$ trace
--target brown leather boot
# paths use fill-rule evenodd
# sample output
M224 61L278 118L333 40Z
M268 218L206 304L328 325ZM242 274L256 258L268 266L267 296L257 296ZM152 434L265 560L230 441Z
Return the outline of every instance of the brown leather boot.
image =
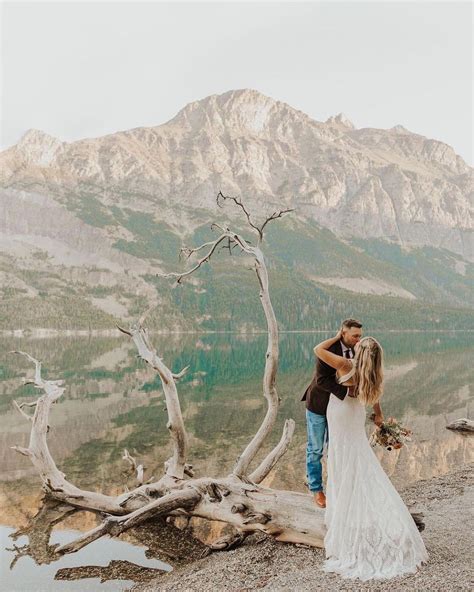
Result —
M314 494L314 500L316 504L317 505L322 508L326 508L326 497L323 491L319 491Z

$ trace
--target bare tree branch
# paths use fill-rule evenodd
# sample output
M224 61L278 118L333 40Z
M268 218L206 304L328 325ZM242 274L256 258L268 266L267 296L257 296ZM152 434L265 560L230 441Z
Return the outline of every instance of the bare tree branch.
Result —
M156 274L160 277L166 278L177 277L177 283L181 283L181 280L185 277L191 275L195 271L200 268L203 264L210 260L211 255L213 254L219 244L226 238L227 234L223 234L216 240L206 244L206 245L210 244L212 246L208 253L202 258L201 258L193 268L185 272L180 273L176 272L164 274ZM195 249L189 249L189 253L188 258L196 251ZM197 249L198 250L204 246L203 245Z
M174 448L173 456L169 460L166 471L167 476L183 479L186 460L187 444L187 437L181 411L176 385L173 374L169 368L163 362L149 342L146 331L139 322L131 328L129 332L138 350L140 357L153 367L159 374L164 392L168 416L167 428L169 429Z
M32 455L32 451L31 453L30 449L18 446L12 446L11 449L23 455L24 456L31 457Z
M267 402L267 412L258 431L246 448L238 458L232 473L242 478L247 474L250 464L257 454L265 439L272 430L277 416L279 405L279 399L276 388L276 375L278 367L279 350L277 321L273 309L269 293L268 274L264 257L259 246L253 246L244 238L227 227L223 227L217 224L213 224L213 228L218 228L221 232L219 238L210 243L212 245L207 254L190 270L183 272L166 274L162 277L176 277L178 282L197 271L203 263L209 261L219 244L227 238L228 243L240 247L241 251L253 257L255 264L255 270L260 288L260 298L264 311L268 329L268 341L263 382L263 392ZM216 200L220 206L219 200L230 200L237 204L245 214L250 226L259 232L260 241L263 236L262 230L252 223L249 212L240 199L224 196L220 191ZM275 212L264 224L271 220L280 217L282 213ZM189 254L194 252L193 248L188 250ZM201 247L210 245L209 243L204 243Z
M18 404L16 400L13 400L12 403L13 405L22 416L29 421L32 421L33 417L32 416L27 414L22 408L25 404L26 403ZM35 406L37 402L35 400L34 405ZM28 406L34 406L32 405L34 404L29 404Z
M181 378L185 375L189 368L189 366L184 367L179 373L172 373L172 375L175 380L179 380Z
M166 514L177 508L192 508L199 502L201 495L194 489L188 489L184 491L178 490L162 497L123 517L110 516L99 526L85 533L73 541L60 546L55 550L59 554L75 552L106 534L117 536L126 530L133 527L150 518L155 517L161 514Z
M271 216L267 217L263 223L259 226L254 223L251 218L250 214L248 210L244 205L241 199L235 197L227 196L223 195L221 191L219 191L216 200L219 207L222 207L220 200L224 201L228 200L232 201L241 208L245 215L249 225L255 230L257 231L259 238L259 244L263 239L263 231L266 225L270 222L276 219L281 217L285 214L294 211L294 209L289 209L281 210L274 212Z
M281 439L275 447L265 458L255 470L249 476L250 480L255 483L261 483L265 477L269 474L272 469L286 452L291 442L294 433L295 423L293 419L286 419Z
M29 382L35 384L39 384L42 382L41 375L41 362L40 362L27 353L18 350L14 350L9 352L10 353L21 355L25 357L29 360L35 364L35 374L34 379L30 379Z
M139 485L142 485L144 481L144 466L141 464L137 465L135 458L131 456L127 449L124 449L122 459L127 461L131 466L133 472L136 472L136 478Z
M270 222L276 219L281 217L285 214L294 211L294 209L284 209L286 210L281 210L277 212L274 212L271 216L266 219L262 225L261 224L260 230L263 237L263 231L266 225Z
M266 438L273 428L277 416L279 405L279 399L276 387L276 376L278 368L279 354L279 343L277 322L269 295L268 274L263 254L259 247L248 247L246 250L254 255L255 261L255 269L260 286L260 299L264 310L268 331L268 338L263 381L263 393L267 401L267 412L259 429L251 441L238 459L232 472L239 476L246 475L250 464Z
M15 351L11 353L22 355L35 364L35 373L34 384L36 388L41 389L45 392L36 402L34 415L31 421L32 424L28 448L14 447L16 451L23 455L28 456L40 475L45 491L54 492L56 498L75 506L86 505L90 510L105 511L120 514L126 513L124 509L120 507L113 497L97 493L79 489L66 480L64 474L57 467L51 455L47 444L48 422L50 408L61 396L66 388L59 387L64 382L60 380L44 380L41 375L41 363L30 355L20 351Z
M36 407L37 403L37 401L33 401L29 402L22 402L21 404L17 405L21 408L25 406L28 407Z
M190 259L188 258L193 254L198 252L204 248L213 245L215 241L209 241L205 243L204 243L198 247L193 248L187 247L183 247L180 251L180 257L182 253L184 256L185 254L186 259Z
M224 196L220 190L216 198L217 206L222 207L220 200L230 200L234 202L238 206L241 208L245 215L249 225L259 234L260 238L262 238L262 234L261 229L252 222L250 214L242 202L242 201L235 197L228 196Z

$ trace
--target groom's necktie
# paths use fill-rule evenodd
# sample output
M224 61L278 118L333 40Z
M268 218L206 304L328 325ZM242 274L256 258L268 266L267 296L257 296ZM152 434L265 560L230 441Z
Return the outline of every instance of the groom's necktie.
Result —
M344 357L348 359L351 359L350 352L349 348L348 350L347 348L344 352Z

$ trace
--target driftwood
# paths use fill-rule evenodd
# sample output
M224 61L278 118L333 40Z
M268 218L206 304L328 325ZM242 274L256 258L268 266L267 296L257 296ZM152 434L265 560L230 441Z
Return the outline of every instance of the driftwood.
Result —
M446 426L447 429L457 431L465 432L470 433L474 433L474 421L466 418L461 418L453 422Z
M159 517L149 520L143 525L129 530L127 539L147 549L146 554L148 558L159 558L177 567L204 557L213 551L213 546L206 545L195 537L191 529L182 524L183 519L188 519L180 514L176 516ZM37 565L48 564L58 560L60 556L56 551L60 544L50 542L51 533L54 527L70 516L79 511L70 505L55 500L47 493L36 515L30 518L26 526L21 528L9 535L15 542L21 537L27 537L27 543L20 545L13 543L11 547L7 549L13 553L13 558L10 566L11 570L22 556L32 557ZM180 527L174 526L173 521L180 522Z
M218 206L230 199L242 209L250 226L258 234L255 245L225 226L213 225L220 233L217 239L192 249L182 249L187 258L206 249L204 254L189 271L167 274L179 283L199 269L218 249L225 248L231 253L235 248L252 258L258 282L260 299L267 323L268 337L263 380L263 394L267 403L266 413L257 432L237 459L231 474L220 478L194 477L191 464L187 463L188 441L180 406L176 382L187 369L175 374L168 368L150 342L144 323L149 310L130 329L118 328L133 340L140 356L159 374L164 393L168 417L167 426L173 446L173 454L165 463L165 472L159 480L151 483L144 483L143 469L125 450L124 457L137 475L138 487L117 496L113 496L82 490L71 484L56 466L49 452L46 439L49 409L65 391L62 382L44 380L41 375L41 363L24 352L15 352L26 356L35 366L35 376L31 382L44 393L31 405L35 409L32 417L19 405L15 404L19 412L32 424L30 442L27 448L14 448L20 453L29 457L41 476L44 488L50 497L74 507L107 515L101 524L70 543L57 547L54 552L62 554L74 552L104 535L116 536L150 518L181 515L223 522L235 528L235 534L216 543L216 548L229 548L243 540L247 534L257 531L273 536L276 540L322 547L325 533L324 510L316 507L310 494L268 488L260 485L289 447L294 430L294 420L286 419L280 443L251 471L251 466L262 445L274 426L280 402L275 384L279 355L278 328L270 297L267 269L261 247L263 230L267 223L282 216L285 212L276 212L258 226L240 200L227 197L219 193Z

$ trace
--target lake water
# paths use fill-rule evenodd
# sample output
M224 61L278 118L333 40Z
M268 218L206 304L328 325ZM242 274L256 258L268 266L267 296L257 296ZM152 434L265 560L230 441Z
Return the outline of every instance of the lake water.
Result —
M53 456L70 481L80 486L114 494L134 485L121 456L125 447L146 467L145 477L161 477L163 464L170 454L166 410L159 381L152 370L137 358L133 343L126 337L56 337L44 339L4 337L0 339L0 464L2 549L13 545L6 535L27 523L40 505L40 482L29 461L9 448L14 445L27 446L30 424L13 409L12 400L29 401L38 395L34 387L22 385L22 377L32 376L32 368L24 358L7 353L11 350L20 349L43 361L45 378L66 380L66 392L52 410L50 420L49 445ZM474 460L472 441L462 435L445 429L447 422L462 417L472 417L473 403L470 386L474 375L472 364L474 350L472 333L373 333L385 348L386 383L382 406L386 417L395 416L414 431L413 442L399 451L376 452L396 487L448 472L453 466ZM188 374L177 383L181 406L190 444L189 462L193 465L197 476L223 476L230 471L236 458L258 429L266 409L261 386L267 335L206 334L200 335L156 334L151 337L161 357L176 372L189 365ZM259 459L279 440L285 419L294 418L297 427L290 448L269 480L272 487L305 491L305 430L304 403L300 402L302 392L311 379L314 367L313 348L326 334L285 333L280 335L280 368L277 383L281 403L277 425L261 453ZM79 590L81 583L52 581L58 563L37 567L29 557L21 557L11 572L8 566L14 554L3 550L2 581L12 587L3 590L30 590L36 575L47 590ZM54 536L71 536L70 530L83 531L95 526L95 517L86 513L79 513L58 526ZM75 565L98 563L86 548L74 556ZM119 557L139 564L150 565L137 557L143 552L124 549ZM118 581L96 586L102 590L124 590ZM96 543L110 550L110 541ZM87 580L87 589L94 590L93 581Z

